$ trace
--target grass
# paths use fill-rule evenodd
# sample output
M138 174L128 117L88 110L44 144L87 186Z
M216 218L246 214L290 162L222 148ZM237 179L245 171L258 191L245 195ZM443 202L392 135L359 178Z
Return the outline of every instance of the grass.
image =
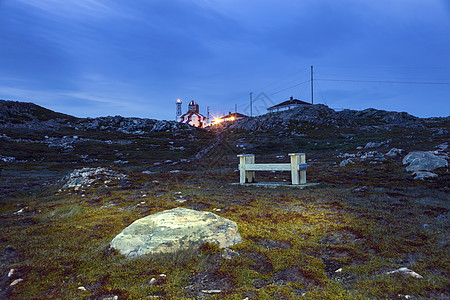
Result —
M251 149L260 161L274 161L279 154L285 155L300 145L311 163L307 173L309 182L322 182L318 188L301 190L287 188L265 189L229 185L238 180L236 153L242 151L234 146L246 138L242 132L228 133L224 143L215 148L200 161L164 163L165 160L191 159L195 152L216 139L209 133L193 133L198 144L167 132L144 136L118 134L114 136L97 132L77 134L94 139L128 140L127 144L84 143L67 152L44 147L34 148L28 143L12 143L23 158L35 158L35 162L0 165L5 180L0 209L1 224L0 253L3 298L18 299L99 299L116 295L121 299L145 299L151 295L164 299L192 299L206 297L217 299L394 299L410 295L416 299L444 299L449 297L449 275L450 256L448 252L448 171L438 170L439 178L427 181L415 181L404 169L399 158L393 158L374 165L365 160L342 168L335 165L341 161L335 156L371 141L383 141L387 138L381 134L356 134L354 138L320 136L314 128L309 130L306 137L296 139L282 138L275 143L267 141L271 134L250 137L245 142L269 146ZM243 242L230 248L236 253L225 259L223 250L212 244L171 254L148 256L130 260L109 248L110 241L129 224L142 217L179 206L212 212L237 222ZM75 168L109 166L117 159L128 160L128 164L115 169L128 175L128 180L105 186L88 187L79 191L61 190L55 180ZM403 138L404 130L390 130L391 145L410 150L429 150L446 139L441 136L428 140L427 131L414 133L422 149L415 149L413 142ZM259 181L289 180L289 174L267 172L256 174ZM422 275L423 279L385 273L405 266ZM97 157L100 161L86 163L76 157L84 154ZM54 184L44 186L35 174L41 174ZM169 151L170 141L175 147L185 146L187 151ZM37 183L24 190L20 185L33 179ZM24 280L11 288L10 283L19 277ZM28 133L28 139L38 138L41 133ZM188 201L183 203L177 202L179 193ZM207 294L204 290L222 290L217 294ZM11 268L17 270L11 278L6 277ZM5 151L11 145L1 144L0 150ZM142 174L141 170L152 170L151 174ZM167 173L174 169L182 170L178 173ZM287 148L283 148L283 141L289 141ZM19 134L12 131L7 136Z

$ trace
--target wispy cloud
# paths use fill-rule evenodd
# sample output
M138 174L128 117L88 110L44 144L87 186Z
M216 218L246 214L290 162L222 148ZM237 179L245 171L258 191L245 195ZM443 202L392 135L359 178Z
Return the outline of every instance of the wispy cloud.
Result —
M97 0L66 0L62 1L58 0L41 0L37 1L21 0L16 0L23 5L31 7L39 10L42 12L50 14L57 17L66 18L78 19L87 17L96 19L108 17L122 17L128 15L124 13L125 12L109 0L108 2Z

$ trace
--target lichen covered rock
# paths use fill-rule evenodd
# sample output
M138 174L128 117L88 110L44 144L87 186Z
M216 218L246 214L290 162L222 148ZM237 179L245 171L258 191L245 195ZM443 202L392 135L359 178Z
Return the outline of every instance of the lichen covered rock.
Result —
M147 254L174 252L181 249L186 249L192 247L197 247L205 243L216 243L222 248L237 244L242 240L238 230L237 224L234 222L209 212L199 211L183 208L176 208L161 212L145 217L134 222L115 237L110 244L112 248L119 250L119 252L127 257L132 258Z

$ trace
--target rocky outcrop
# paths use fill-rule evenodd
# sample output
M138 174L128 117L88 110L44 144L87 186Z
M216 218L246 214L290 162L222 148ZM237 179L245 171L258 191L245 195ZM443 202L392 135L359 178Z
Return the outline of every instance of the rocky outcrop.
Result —
M146 132L173 131L192 128L188 125L174 121L164 121L152 119L134 118L127 118L119 116L109 116L105 117L82 119L77 123L72 125L75 129L82 130L94 130L117 131L127 133L142 134Z
M197 247L205 243L215 243L224 248L241 242L241 238L236 223L209 212L205 212L182 208L176 208L145 217L134 222L115 237L110 244L112 248L119 250L119 252L127 257L132 258L147 254L174 252L178 250L193 247Z
M61 189L63 190L72 188L76 191L80 189L84 189L96 185L106 186L115 184L119 181L127 178L127 176L116 171L111 170L106 168L99 167L97 168L87 168L77 169L62 179L62 185Z
M378 128L386 128L392 126L403 126L419 128L424 128L420 119L405 112L394 112L372 109L367 109L360 111L350 110L336 111L322 104L307 106L272 114L267 114L260 116L251 118L243 119L231 126L231 128L253 131L265 131L272 130L290 132L296 126L300 125L327 126L339 128L342 127L347 128L357 126L364 130L375 130Z
M174 121L170 121L140 118L127 118L119 116L112 116L93 118L78 118L49 110L34 104L21 102L0 100L0 128L25 128L35 130L58 130L62 128L72 128L78 130L94 130L117 131L126 133L141 134L147 132L171 131L184 130L192 128L191 126Z

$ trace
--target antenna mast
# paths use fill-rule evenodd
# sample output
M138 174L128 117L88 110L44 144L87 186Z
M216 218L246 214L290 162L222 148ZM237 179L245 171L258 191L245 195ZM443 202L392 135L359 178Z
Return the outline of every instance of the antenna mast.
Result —
M252 118L252 96L253 92L250 92L250 115Z
M311 65L311 104L313 104L313 65Z

